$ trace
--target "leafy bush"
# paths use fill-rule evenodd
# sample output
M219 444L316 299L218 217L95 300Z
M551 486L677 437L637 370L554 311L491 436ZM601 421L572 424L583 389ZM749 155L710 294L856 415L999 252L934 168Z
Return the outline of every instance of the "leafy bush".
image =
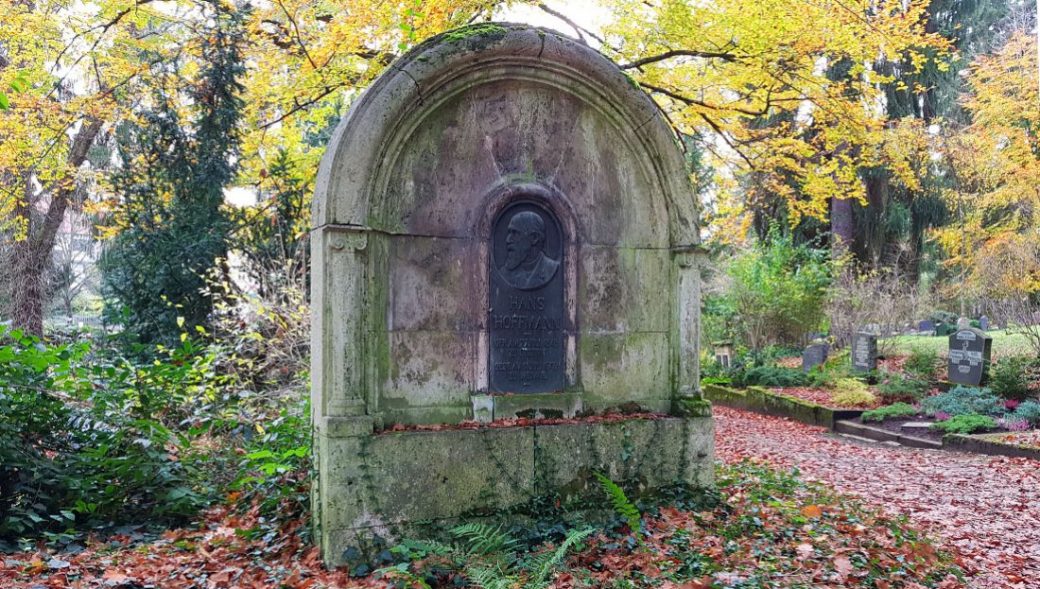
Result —
M989 389L958 386L946 393L926 398L921 403L922 409L929 415L944 413L952 417L974 414L989 415L997 415L1003 413L1003 403Z
M794 244L792 238L774 229L766 239L734 258L729 265L728 273L732 281L729 296L738 315L749 347L759 350L770 344L785 344L802 345L806 333L818 330L824 322L823 307L830 278L829 251Z
M837 381L832 397L833 402L840 407L860 407L870 405L877 401L876 396L868 389L867 385L858 380L850 378L844 378Z
M968 434L987 430L995 428L997 424L996 420L989 416L971 413L967 414L956 415L945 421L940 421L932 424L930 429L941 431L945 433Z
M1013 414L1015 418L1025 420L1035 426L1040 425L1040 402L1029 400L1021 403L1017 406Z
M872 421L881 422L888 418L908 417L917 415L918 410L915 406L904 403L894 403L894 404L883 406L876 409L865 411L861 416L861 421L865 422Z
M175 519L196 511L202 499L198 488L191 484L192 469L183 458L187 442L154 417L166 397L139 385L150 377L153 365L138 366L136 372L89 357L90 347L85 343L48 346L17 331L0 332L0 538L15 538L43 533L64 533L74 527L92 526L136 520L146 512L151 519Z
M1029 382L1028 375L1029 359L1021 356L1006 357L994 364L990 372L989 386L994 393L1002 398L1021 401L1026 399L1029 394Z
M810 381L809 377L799 369L781 367L777 366L756 366L736 372L732 378L732 384L740 387L749 386L781 387L807 386Z
M928 390L929 384L925 381L907 378L897 373L885 373L877 387L877 392L883 403L914 402L920 400Z
M921 348L913 348L904 365L904 371L911 379L926 382L935 382L935 374L939 364L939 358L938 353L935 349Z

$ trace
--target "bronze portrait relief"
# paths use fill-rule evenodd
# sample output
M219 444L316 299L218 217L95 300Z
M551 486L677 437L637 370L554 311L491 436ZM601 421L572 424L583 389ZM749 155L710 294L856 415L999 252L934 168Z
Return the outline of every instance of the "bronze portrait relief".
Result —
M508 221L505 239L506 255L499 269L507 283L520 290L533 290L545 285L555 276L560 264L559 260L550 258L546 253L546 223L538 212L527 210L522 210L514 213Z

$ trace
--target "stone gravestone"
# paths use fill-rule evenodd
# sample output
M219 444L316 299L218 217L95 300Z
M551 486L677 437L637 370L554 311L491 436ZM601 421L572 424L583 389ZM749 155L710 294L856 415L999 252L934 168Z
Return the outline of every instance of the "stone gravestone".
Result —
M713 472L713 425L709 406L699 395L699 210L676 139L659 108L608 59L587 46L548 30L515 25L479 24L427 40L391 66L353 104L333 136L320 168L313 208L312 251L312 400L317 474L313 492L315 531L326 563L336 565L376 547L456 521L460 516L517 510L537 498L561 492L600 496L594 472L647 489L675 484L710 486ZM544 422L539 417L573 417L610 412L635 406L647 415L622 419Z
M859 332L854 335L853 340L851 353L852 365L855 371L869 372L877 369L878 359L878 355L877 336L871 333L863 332Z
M813 343L805 348L802 355L802 366L803 372L808 372L814 367L825 363L827 359L829 351L829 345L825 343Z
M979 319L979 328L983 331L988 331L990 327L990 323L989 319L986 315L982 315Z
M930 320L923 320L919 322L918 331L928 333L935 334L936 326L934 322Z
M992 338L981 330L969 327L960 329L949 336L948 379L954 383L976 386L983 384L986 379L991 357L991 350Z

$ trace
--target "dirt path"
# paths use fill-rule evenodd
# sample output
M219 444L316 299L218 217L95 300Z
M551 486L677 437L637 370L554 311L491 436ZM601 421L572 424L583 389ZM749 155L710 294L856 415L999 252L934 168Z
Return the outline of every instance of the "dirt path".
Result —
M970 454L860 443L826 433L824 429L722 407L715 407L717 452L721 460L734 461L747 457L765 460L779 466L799 468L805 478L825 483L842 492L855 495L894 514L902 514L944 539L964 556L962 565L973 577L972 586L982 588L1040 588L1040 462L1026 459L990 457Z

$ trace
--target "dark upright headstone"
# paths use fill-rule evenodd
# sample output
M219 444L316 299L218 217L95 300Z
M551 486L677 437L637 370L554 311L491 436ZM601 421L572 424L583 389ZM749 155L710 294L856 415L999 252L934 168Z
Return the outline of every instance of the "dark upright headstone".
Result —
M992 338L979 329L971 328L964 328L952 333L949 337L948 379L954 383L976 386L982 385L986 381L988 367L990 362Z
M859 332L854 335L851 353L852 363L854 370L867 372L876 370L878 358L877 340L877 336L871 333Z
M979 318L979 328L983 331L988 331L990 326L990 322L987 316L984 315Z
M803 372L808 372L813 368L826 362L829 350L829 345L825 343L814 343L805 348L802 355L802 366Z
M919 322L918 331L923 332L930 332L934 334L936 327L934 322L930 320L924 320Z
M524 393L561 391L565 384L564 327L565 319L563 254L563 238L559 222L549 210L532 202L520 201L505 209L495 220L491 245L489 330L490 334L490 387L492 391Z

